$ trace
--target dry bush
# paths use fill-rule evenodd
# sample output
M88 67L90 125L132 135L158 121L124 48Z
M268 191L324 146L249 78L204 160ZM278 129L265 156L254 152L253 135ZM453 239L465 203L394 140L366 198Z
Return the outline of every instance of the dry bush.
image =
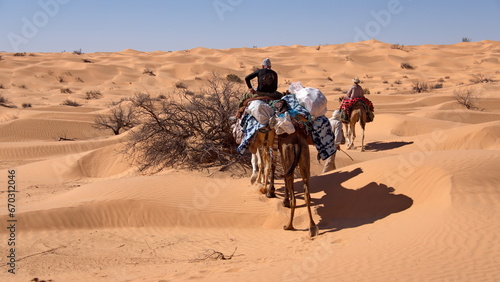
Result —
M243 80L238 76L234 74L228 74L226 78L229 81L237 83L243 83Z
M82 106L81 104L76 101L70 100L71 99L67 99L65 100L60 104L63 105L64 105L76 107Z
M470 81L475 84L483 83L487 83L494 82L493 78L491 76L487 77L484 75L480 73L476 74L472 74L472 78L473 77Z
M392 46L391 44L391 49L404 50L404 48L405 46L401 44L393 44Z
M468 109L474 110L478 110L477 103L480 99L482 95L482 93L472 88L463 88L465 89L455 90L454 93L454 97L455 99L459 104L464 106Z
M423 81L417 80L419 81L415 81L412 85L412 92L414 93L418 93L427 92L429 89L428 83Z
M10 107L11 103L9 100L2 95L0 95L0 106L9 107Z
M414 68L413 66L408 63L401 63L401 67L402 69L406 69L413 70Z
M80 55L84 54L81 48L78 50L73 51L73 54Z
M472 41L471 38L465 37L463 37L462 40L462 42L471 42Z
M143 74L146 74L150 76L156 76L153 71L150 67L146 66L143 71Z
M121 130L128 130L134 127L138 123L136 113L136 109L131 104L123 105L126 103L118 103L115 107L110 107L111 111L111 115L97 115L94 119L93 127L100 130L104 130L111 129L115 135L119 135Z
M437 83L432 85L431 85L428 87L432 90L437 89L441 89L443 88L443 84L441 83Z
M32 104L30 103L23 103L22 106L24 108L31 108L32 106Z
M141 170L153 170L158 171L166 167L181 167L194 169L211 166L226 165L241 159L236 150L237 145L232 134L232 117L236 112L239 99L244 92L239 84L222 78L216 74L207 80L207 86L194 95L181 90L166 99L160 100L152 98L149 94L136 95L133 102L137 109L138 119L142 122L131 133L127 146L127 151L131 156L135 156Z
M12 56L26 56L26 52L21 52L23 53L19 52L17 53L16 53Z
M85 99L88 100L94 99L98 99L102 97L102 93L99 91L87 91L85 95Z
M72 90L68 88L61 88L60 91L62 93L71 94L72 92Z
M177 89L186 89L188 88L186 84L182 82L178 82L174 84Z

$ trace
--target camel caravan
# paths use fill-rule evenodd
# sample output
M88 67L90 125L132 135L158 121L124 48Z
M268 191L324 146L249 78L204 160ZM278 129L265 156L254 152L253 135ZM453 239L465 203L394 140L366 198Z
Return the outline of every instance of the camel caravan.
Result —
M279 157L283 170L283 177L285 184L283 206L290 208L290 220L284 227L285 230L294 230L293 221L296 204L296 199L294 191L294 172L298 165L304 188L304 197L310 220L309 235L312 238L318 235L319 229L313 219L310 204L310 154L309 145L314 145L317 150L317 159L329 162L330 169L336 167L332 164L340 143L342 130L332 130L332 121L325 116L327 112L327 100L321 91L315 88L301 86L300 82L291 83L287 91L283 93L277 92L278 76L271 66L271 61L267 58L262 63L262 67L244 78L250 91L241 97L237 115L238 119L233 132L239 144L238 151L241 155L248 150L252 153L252 171L251 184L258 183L263 185L262 191L267 197L272 198L276 197L274 184L276 165ZM364 128L366 123L373 120L373 105L363 94L359 79L355 78L353 86L341 100L341 105L332 118L340 116L342 123L346 126L347 138L347 149L352 149L356 135L354 130L355 124L359 121L363 129L362 145L364 151ZM256 77L258 81L258 86L255 90L250 81Z

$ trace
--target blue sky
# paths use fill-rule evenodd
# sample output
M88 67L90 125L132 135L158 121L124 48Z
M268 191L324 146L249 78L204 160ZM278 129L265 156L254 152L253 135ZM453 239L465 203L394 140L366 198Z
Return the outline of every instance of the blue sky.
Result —
M221 49L259 46L294 45L316 46L322 44L337 44L370 39L376 39L384 42L408 45L435 44L453 44L461 41L464 36L474 41L489 40L500 41L500 0L340 0L289 0L285 1L243 0L120 0L0 0L0 51L15 52L55 52L81 50L86 53L120 51L126 49L133 49L141 51L174 51L201 47Z

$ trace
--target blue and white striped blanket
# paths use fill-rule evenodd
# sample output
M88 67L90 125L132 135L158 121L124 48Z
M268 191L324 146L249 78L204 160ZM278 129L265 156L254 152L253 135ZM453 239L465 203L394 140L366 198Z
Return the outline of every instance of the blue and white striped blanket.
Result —
M315 146L321 159L325 160L336 152L336 149L333 141L334 137L329 120L324 116L320 116L315 119L312 124L312 128L311 132ZM244 136L240 144L237 149L238 153L243 154L248 147L251 139L258 130L266 126L259 123L257 121L254 117L247 113L243 118L241 122L242 129ZM294 117L300 115L308 119L312 119L310 113L301 105L293 94L289 94L281 98L288 103L290 116Z

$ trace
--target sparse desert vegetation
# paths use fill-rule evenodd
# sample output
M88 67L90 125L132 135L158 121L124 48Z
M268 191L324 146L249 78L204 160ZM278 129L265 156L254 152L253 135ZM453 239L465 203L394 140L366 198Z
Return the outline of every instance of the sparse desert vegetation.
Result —
M401 63L401 68L404 69L413 70L414 68L411 64L404 62L406 63Z
M412 87L412 92L415 93L420 93L429 91L429 86L427 82L419 80L413 82Z
M232 82L239 83L243 83L243 80L238 76L234 74L228 74L226 77L227 80Z
M65 100L60 104L62 105L75 107L79 107L83 105L81 104L76 101L69 99L67 99Z
M150 76L156 76L153 71L150 67L146 66L143 70L143 74L146 74Z
M70 94L74 92L69 88L61 88L60 91L61 93Z
M85 98L86 100L99 99L102 97L102 93L100 91L96 90L91 90L93 91L87 91L85 94Z
M139 160L141 170L156 170L168 167L184 167L193 169L208 166L228 164L237 158L235 143L231 128L233 122L229 119L236 111L239 98L243 92L236 83L214 74L207 82L207 86L196 95L189 95L182 91L177 98L158 101L148 94L136 95L132 101L137 111L138 118L141 122L138 130L132 131L128 146L128 153L141 156Z
M454 97L457 102L468 109L473 110L479 110L477 104L481 98L482 94L482 92L474 88L470 87L469 88L465 88L457 90L454 91Z
M471 77L470 82L475 83L473 84L486 83L492 82L494 81L492 77L491 76L487 76L481 73L476 73L478 74L472 74L472 79Z
M125 131L132 128L139 123L136 116L136 108L130 103L119 102L115 105L110 107L111 114L107 115L99 115L94 118L94 122L93 126L100 130L112 130L115 135L119 135L121 130Z

